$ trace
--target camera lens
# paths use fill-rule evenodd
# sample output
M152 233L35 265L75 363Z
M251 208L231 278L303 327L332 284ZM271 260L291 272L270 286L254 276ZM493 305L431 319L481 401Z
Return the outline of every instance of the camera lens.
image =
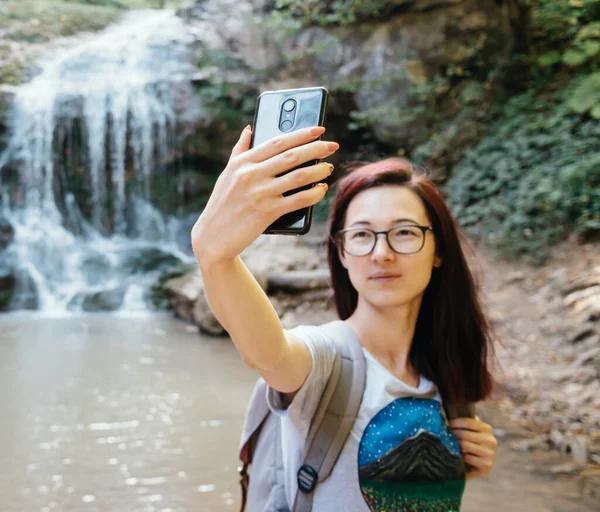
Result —
M283 105L283 109L287 112L288 112L292 111L295 107L296 106L296 102L295 101L290 99L290 100L285 101Z
M284 131L290 130L293 124L292 122L288 120L284 120L281 125L281 129Z

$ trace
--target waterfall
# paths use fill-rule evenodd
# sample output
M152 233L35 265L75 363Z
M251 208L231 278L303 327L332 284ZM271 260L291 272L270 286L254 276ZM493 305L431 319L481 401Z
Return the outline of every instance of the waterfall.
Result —
M16 89L7 148L0 156L2 212L14 229L14 242L0 257L8 258L35 291L38 309L57 314L80 309L94 309L93 300L109 300L112 309L144 309L143 291L157 276L137 271L151 257L164 263L179 260L190 261L190 254L176 245L175 238L180 225L175 217L162 214L153 203L152 179L172 166L182 151L182 118L188 119L197 107L189 79L193 69L185 24L170 10L130 12L118 23L74 47L44 56L39 63L40 72L34 79Z

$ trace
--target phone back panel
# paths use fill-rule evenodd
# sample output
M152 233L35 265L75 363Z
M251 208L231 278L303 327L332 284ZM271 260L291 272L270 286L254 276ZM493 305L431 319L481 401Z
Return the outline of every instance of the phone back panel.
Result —
M295 89L263 92L260 96L257 103L251 146L257 146L279 135L314 126L324 126L328 95L328 91L322 87ZM270 234L303 234L309 231L312 215L312 206L283 215L264 232ZM283 107L284 103L290 99L295 102L294 112L287 112ZM315 186L313 184L285 193L288 195ZM291 125L288 129L282 129L282 123L292 118ZM305 163L301 167L313 165L319 161L317 160Z

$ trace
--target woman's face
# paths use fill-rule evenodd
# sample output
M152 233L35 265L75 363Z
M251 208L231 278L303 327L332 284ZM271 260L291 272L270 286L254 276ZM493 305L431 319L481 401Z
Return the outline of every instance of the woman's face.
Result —
M366 256L353 256L339 250L341 263L348 270L350 281L357 291L360 298L379 308L400 306L411 302L416 298L422 296L430 280L433 266L440 266L441 261L436 255L435 240L432 231L426 231L424 247L418 252L410 254L399 254L393 251L387 243L384 235L379 235L374 250ZM387 185L365 190L355 196L349 205L343 229L358 227L368 228L375 231L387 230L398 225L410 225L431 226L424 204L418 195L403 186ZM376 277L383 272L395 275L388 278Z

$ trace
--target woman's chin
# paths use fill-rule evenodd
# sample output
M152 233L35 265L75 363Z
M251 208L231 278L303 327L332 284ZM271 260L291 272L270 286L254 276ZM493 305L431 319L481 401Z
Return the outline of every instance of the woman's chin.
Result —
M413 297L408 296L404 293L397 291L391 292L387 291L374 294L370 294L370 296L366 297L367 301L374 307L380 309L397 308L404 307L412 301Z

